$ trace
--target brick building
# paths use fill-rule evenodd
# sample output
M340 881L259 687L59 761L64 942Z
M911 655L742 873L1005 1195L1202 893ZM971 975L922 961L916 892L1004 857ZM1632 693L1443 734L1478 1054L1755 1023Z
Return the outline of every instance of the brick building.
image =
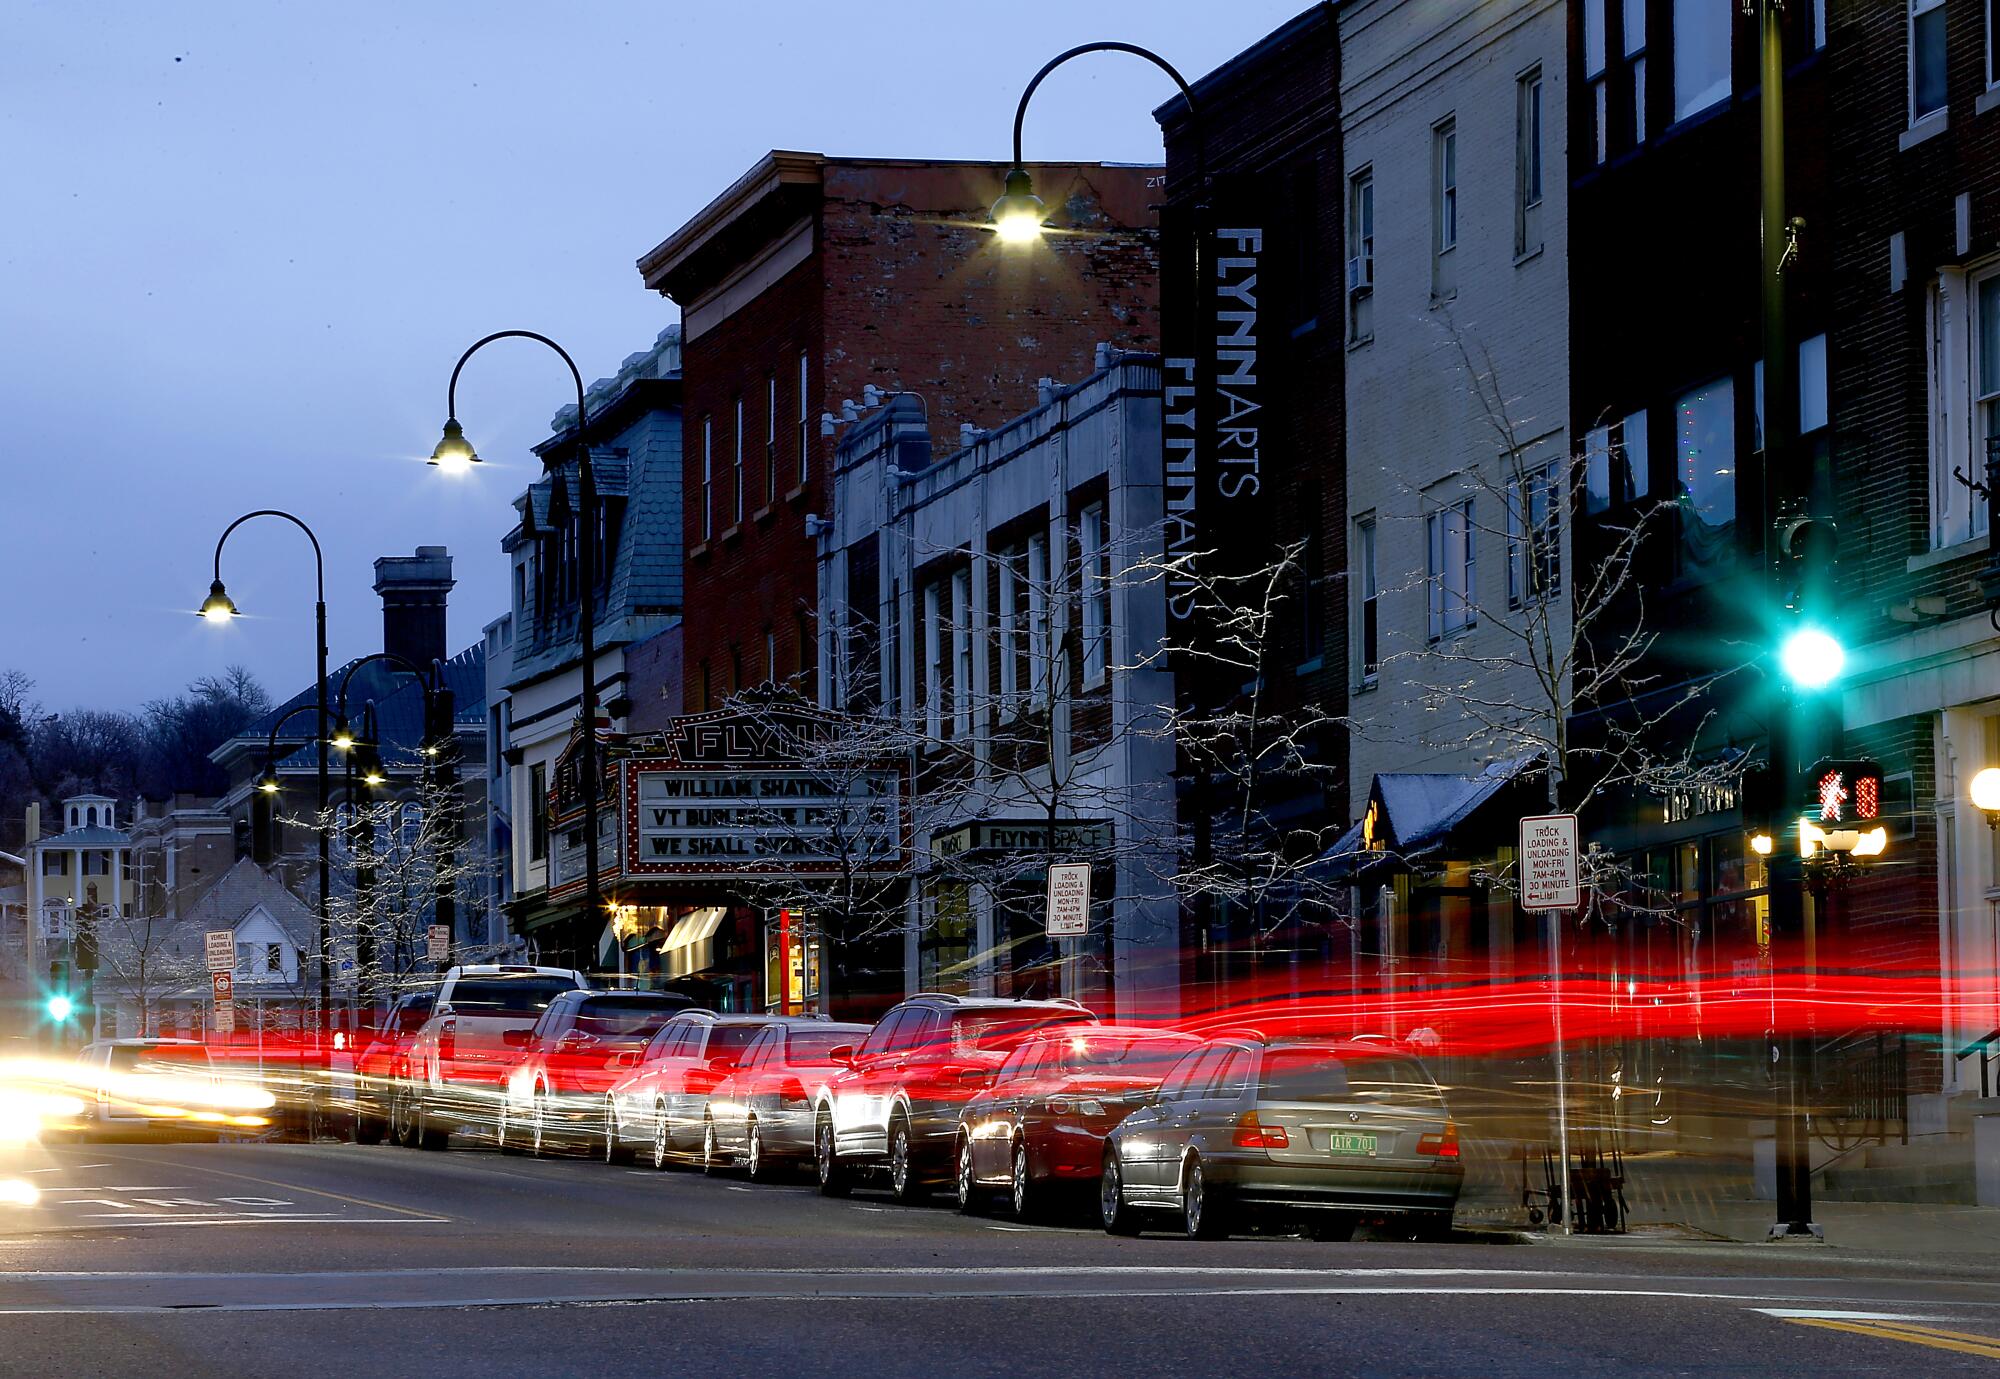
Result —
M1034 404L1038 379L1083 377L1097 342L1157 349L1157 168L1064 164L1031 169L1058 229L1030 253L1006 252L985 226L1005 170L983 163L848 159L775 150L638 262L645 284L679 302L683 312L686 592L682 655L685 706L693 712L713 707L734 690L768 680L793 681L810 693L818 659L814 553L805 518L825 513L833 432L869 392L911 392L924 397L941 454L956 448L960 426L992 426Z

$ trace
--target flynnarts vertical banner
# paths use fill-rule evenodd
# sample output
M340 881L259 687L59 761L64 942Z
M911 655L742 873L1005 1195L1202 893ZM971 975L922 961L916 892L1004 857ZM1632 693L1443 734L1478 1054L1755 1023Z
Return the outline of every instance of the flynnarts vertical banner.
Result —
M1165 274L1163 412L1167 553L1185 563L1170 579L1167 595L1171 637L1179 647L1206 641L1215 612L1206 583L1216 578L1249 574L1271 559L1276 549L1266 521L1261 453L1263 409L1260 375L1259 275L1266 250L1263 217L1244 181L1217 182L1208 205L1180 212L1168 226L1171 262ZM1184 681L1183 692L1200 692Z

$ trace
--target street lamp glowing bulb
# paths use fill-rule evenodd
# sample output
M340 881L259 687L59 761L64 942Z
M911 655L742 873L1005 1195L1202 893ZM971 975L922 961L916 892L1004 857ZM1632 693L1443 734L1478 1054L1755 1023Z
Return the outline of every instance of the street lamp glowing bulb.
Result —
M1771 835L1764 833L1757 833L1750 838L1750 845L1753 853L1761 857L1768 857L1774 852L1774 841Z
M1975 806L1988 813L2000 812L2000 768L1988 767L1976 773L1969 783L1969 796Z
M1025 245L1041 238L1047 210L1042 200L1033 193L1031 176L1024 169L1016 168L1007 174L1003 195L991 207L991 217L997 234L1003 243L1011 245Z
M1845 652L1839 641L1826 632L1817 628L1807 627L1796 631L1787 638L1780 649L1780 663L1788 679L1801 687L1811 689L1823 688L1838 678L1844 668Z
M462 426L452 417L445 424L442 437L428 462L451 474L464 474L472 464L480 463L479 458L471 444L465 439Z
M212 582L210 594L197 611L198 615L215 624L227 623L239 613L226 591L222 582L218 579Z

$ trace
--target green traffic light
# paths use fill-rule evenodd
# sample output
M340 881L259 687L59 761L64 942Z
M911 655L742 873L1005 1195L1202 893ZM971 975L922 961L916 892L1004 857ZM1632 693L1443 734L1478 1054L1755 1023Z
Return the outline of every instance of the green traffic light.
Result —
M66 1022L74 1012L74 1003L68 995L59 993L51 996L46 1003L46 1009L50 1018L57 1022Z
M1830 634L1816 627L1802 627L1790 634L1780 647L1779 656L1781 666L1787 678L1800 687L1808 689L1824 688L1840 676L1845 666L1846 654L1840 642Z

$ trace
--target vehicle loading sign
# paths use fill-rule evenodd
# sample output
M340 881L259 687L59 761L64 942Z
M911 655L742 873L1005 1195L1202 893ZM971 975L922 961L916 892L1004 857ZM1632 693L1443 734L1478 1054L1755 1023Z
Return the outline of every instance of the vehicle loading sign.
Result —
M1580 904L1577 818L1573 813L1522 817L1519 825L1520 906L1529 910L1571 910Z

